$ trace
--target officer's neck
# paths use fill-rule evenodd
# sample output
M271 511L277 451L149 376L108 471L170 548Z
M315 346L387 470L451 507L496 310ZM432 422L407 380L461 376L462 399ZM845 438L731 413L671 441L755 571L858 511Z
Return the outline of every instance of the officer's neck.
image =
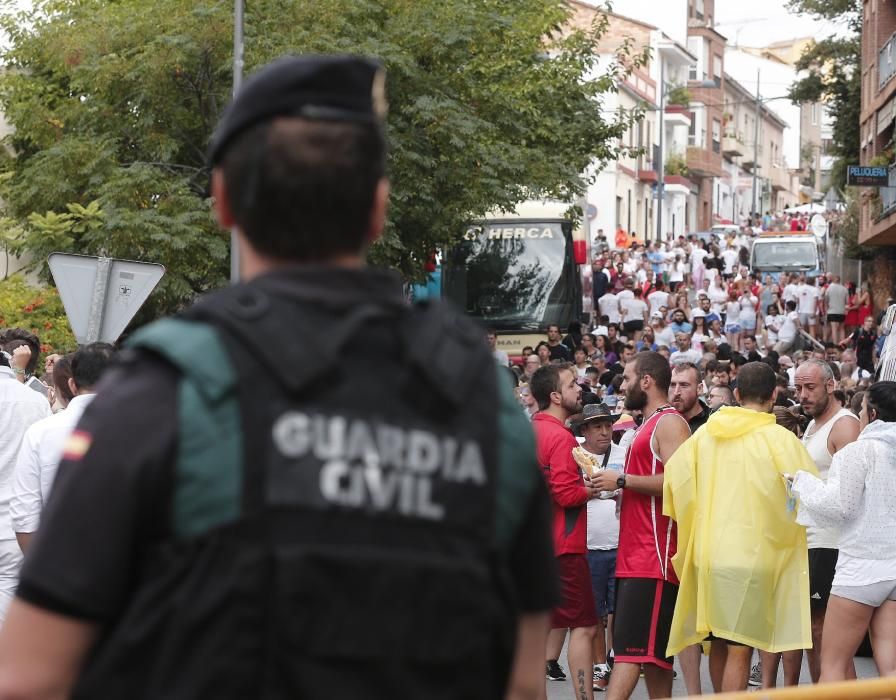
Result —
M312 264L301 261L271 257L258 252L249 245L240 245L240 280L246 282L269 272L287 268L291 268L305 264ZM365 266L365 260L363 255L359 253L351 253L334 256L325 260L313 262L315 266L339 267L350 269L357 269Z

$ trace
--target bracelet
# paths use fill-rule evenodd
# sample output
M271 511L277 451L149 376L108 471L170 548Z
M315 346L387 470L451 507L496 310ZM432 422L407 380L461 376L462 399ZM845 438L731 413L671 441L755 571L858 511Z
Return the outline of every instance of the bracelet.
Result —
M25 369L21 368L11 368L14 373L18 375L24 375L25 373Z

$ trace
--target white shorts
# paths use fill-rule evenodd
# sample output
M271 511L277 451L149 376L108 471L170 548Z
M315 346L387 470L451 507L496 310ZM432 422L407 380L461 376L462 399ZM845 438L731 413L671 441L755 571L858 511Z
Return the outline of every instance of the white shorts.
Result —
M856 586L846 586L834 585L831 589L831 594L846 599L876 608L881 606L886 600L896 601L896 581L892 580Z

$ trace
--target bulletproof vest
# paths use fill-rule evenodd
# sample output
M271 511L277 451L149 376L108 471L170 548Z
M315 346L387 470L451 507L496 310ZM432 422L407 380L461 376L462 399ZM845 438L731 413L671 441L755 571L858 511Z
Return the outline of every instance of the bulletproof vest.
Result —
M497 394L495 366L477 328L439 305L417 308L386 300L319 299L295 280L270 280L227 289L174 320L159 322L135 339L136 348L164 355L181 370L178 461L173 477L172 538L148 553L133 599L90 657L74 696L88 698L502 698L512 659L515 625L502 544L496 534Z

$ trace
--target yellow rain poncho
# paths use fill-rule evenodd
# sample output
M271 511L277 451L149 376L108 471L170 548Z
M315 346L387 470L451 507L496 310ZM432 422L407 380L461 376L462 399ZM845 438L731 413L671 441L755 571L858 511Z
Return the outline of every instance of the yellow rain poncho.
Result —
M664 512L678 522L678 550L672 562L680 582L667 653L670 657L689 645L703 641L709 634L773 652L811 647L807 541L804 527L795 523L796 513L783 474L803 470L817 475L814 462L795 435L776 424L773 415L736 407L723 407L675 453L665 466Z

